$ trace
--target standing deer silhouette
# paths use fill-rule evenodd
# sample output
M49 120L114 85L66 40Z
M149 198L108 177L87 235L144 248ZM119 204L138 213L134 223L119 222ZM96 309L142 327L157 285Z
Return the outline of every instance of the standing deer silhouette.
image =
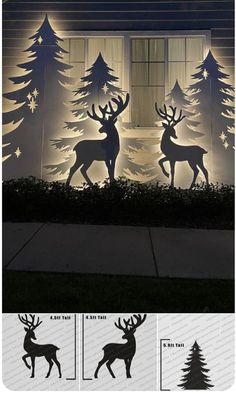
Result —
M25 314L25 317L19 315L18 313L18 317L25 327L24 328L26 332L23 345L26 352L26 354L22 357L23 361L28 369L31 369L31 378L35 378L35 357L45 357L49 365L49 369L46 378L50 376L51 371L54 361L56 365L57 365L60 379L62 377L61 372L61 367L59 362L57 359L56 353L59 348L53 344L49 344L41 345L35 343L30 339L36 340L34 330L43 322L38 319L35 324L35 315L30 314L31 322L28 318L27 314ZM27 363L27 358L31 358L31 366Z
M185 115L182 115L182 110L180 111L179 116L175 120L176 111L176 107L169 106L173 114L168 114L167 109L165 104L163 109L157 107L157 103L155 103L155 109L157 113L166 123L162 123L164 130L161 141L161 151L166 156L159 160L159 164L161 168L164 175L169 177L168 173L165 169L163 165L164 162L169 161L170 165L171 179L171 187L174 187L175 166L176 162L180 162L187 161L189 165L193 171L193 179L190 188L191 189L194 185L200 169L204 175L207 184L209 183L208 172L204 165L203 160L203 155L208 152L200 146L185 146L179 145L173 142L171 138L177 139L176 131L174 127L183 119L185 118Z
M100 116L96 113L94 104L92 107L92 113L87 112L88 116L92 119L99 122L102 126L99 130L100 133L106 133L107 135L105 139L99 140L84 140L80 142L73 148L76 153L76 160L74 164L70 169L68 178L66 184L69 185L75 172L79 169L89 186L93 184L86 172L94 161L104 161L107 167L110 181L114 181L115 167L116 159L120 150L119 134L115 125L117 118L124 110L127 106L129 102L129 94L127 93L124 103L120 95L112 100L118 108L114 109L110 100L104 107L98 106L102 116Z
M120 317L118 320L118 323L114 323L116 327L124 332L123 339L127 339L127 342L123 344L115 343L109 343L103 347L104 352L104 356L102 360L98 364L97 368L94 375L95 378L98 378L98 372L101 366L105 363L112 377L115 378L115 376L111 368L111 364L117 359L124 360L126 368L126 377L131 379L130 369L132 360L136 352L136 342L134 334L137 328L144 322L146 318L146 313L143 317L139 314L135 314L127 320L124 319L124 326L122 326ZM134 317L137 320L134 323Z

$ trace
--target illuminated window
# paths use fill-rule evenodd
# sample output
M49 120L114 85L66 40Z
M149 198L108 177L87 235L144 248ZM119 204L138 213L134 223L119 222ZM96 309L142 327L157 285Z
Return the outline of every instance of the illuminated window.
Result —
M165 64L164 39L158 39L133 39L131 50L132 56L131 60L132 64L131 71L131 83L132 105L131 113L133 126L153 126L156 119L156 115L153 106L154 102L157 101L162 103L164 101L165 93Z
M95 61L100 51L104 59L110 68L114 70L113 74L119 78L118 86L122 86L123 50L123 40L119 38L73 38L69 39L65 39L63 43L63 47L69 52L65 57L66 61L73 66L70 76L76 78L77 81L76 84L78 87L83 84L80 80L85 74L85 72Z
M173 87L177 78L181 88L185 88L191 83L191 74L193 74L197 65L203 60L203 37L184 37L178 38L152 38L148 39L144 38L132 39L131 46L131 63L132 61L131 74L132 110L131 109L133 127L152 127L156 119L156 115L153 103L157 101L160 106L165 100L165 96Z
M104 59L114 71L114 75L119 78L118 85L123 89L130 92L132 97L129 116L126 120L130 122L133 127L153 127L156 120L156 114L154 110L154 101L161 105L165 100L165 98L174 85L177 78L181 88L187 88L191 82L191 76L204 58L204 52L206 45L206 36L203 34L194 36L185 34L180 36L168 34L155 36L155 33L149 37L140 37L135 33L135 38L131 38L133 33L127 33L123 36L116 37L111 31L106 38L100 33L95 33L92 37L84 32L84 36L77 36L75 31L72 38L65 38L63 47L69 51L64 60L74 66L70 73L71 77L75 78L77 88L83 83L79 80L85 75L85 71L93 64L100 51Z

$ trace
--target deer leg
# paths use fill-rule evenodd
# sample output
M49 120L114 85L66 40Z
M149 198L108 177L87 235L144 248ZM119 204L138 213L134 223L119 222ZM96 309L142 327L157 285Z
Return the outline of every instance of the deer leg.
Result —
M51 357L45 357L49 365L49 369L47 374L46 377L47 379L50 375L53 364Z
M77 160L74 165L70 168L69 175L66 182L66 185L69 186L72 178L74 174L78 169L80 167L81 163L80 164Z
M171 177L171 186L173 189L174 185L174 181L175 169L175 162L170 162Z
M132 359L128 358L129 359L125 359L126 371L126 376L127 378L131 378L130 370L131 364Z
M169 175L167 171L165 169L163 165L164 162L168 161L167 157L165 157L161 159L160 158L159 162L158 162L162 170L163 174L167 177L169 177Z
M115 157L112 161L111 159L111 181L114 181L115 179L115 169L116 159Z
M34 378L35 372L35 357L31 357L31 361L32 367L31 376L29 377Z
M94 376L96 378L98 378L98 372L101 366L107 361L107 357L104 356L102 360L100 361L99 362L96 370Z
M28 369L31 369L31 367L26 360L27 358L28 356L29 358L29 354L25 354L22 358L23 361Z
M106 365L112 377L115 378L115 376L111 368L111 364L114 362L115 358L111 359L106 363Z
M108 174L109 176L110 182L113 181L114 177L114 175L112 173L112 165L111 160L106 160L105 162L108 170Z
M208 172L204 165L203 160L203 159L202 157L198 164L198 166L201 170L204 175L206 182L207 186L209 183L209 181Z
M87 183L91 186L93 185L93 184L89 177L88 176L86 171L87 171L90 166L91 166L92 162L88 162L90 163L83 164L83 165L80 170Z
M191 184L190 189L192 189L195 183L197 176L199 172L198 167L197 169L196 163L189 163L189 164L192 169L194 173L193 180Z
M61 366L56 356L56 355L52 357L52 359L55 363L57 366L59 374L59 378L63 377L62 376L61 371Z

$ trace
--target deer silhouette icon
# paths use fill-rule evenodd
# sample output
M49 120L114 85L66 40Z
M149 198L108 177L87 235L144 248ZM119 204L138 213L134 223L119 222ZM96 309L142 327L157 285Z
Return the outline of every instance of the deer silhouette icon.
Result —
M200 169L204 175L207 184L209 183L208 172L204 165L203 160L203 155L208 152L200 146L187 146L179 145L173 142L171 138L177 139L176 131L174 127L182 120L186 117L182 115L182 111L181 109L179 115L175 120L176 112L176 107L169 106L172 113L169 115L165 104L163 110L157 107L157 103L155 103L155 109L157 113L166 123L162 123L164 130L161 141L161 151L165 156L158 161L163 173L166 177L170 177L163 165L164 162L169 161L170 165L171 179L171 187L174 187L175 167L176 162L180 162L187 161L189 165L193 171L193 179L190 188L191 189L194 185Z
M45 357L49 365L49 369L46 377L47 379L50 375L53 364L54 362L57 366L58 370L60 379L62 377L61 372L61 366L57 358L56 353L59 348L52 344L48 344L42 345L34 343L31 339L36 340L34 330L43 322L39 320L39 317L35 323L35 315L29 314L31 321L26 314L22 317L18 313L18 318L23 324L26 332L23 346L26 352L26 354L22 357L23 361L28 369L31 369L31 378L35 378L35 357ZM27 361L27 358L31 358L31 367Z
M105 363L112 377L115 378L115 376L111 368L111 364L117 359L124 360L126 369L126 377L131 379L130 369L132 360L136 352L136 342L134 334L137 328L144 322L146 318L146 313L143 317L139 314L135 314L127 320L123 319L124 325L121 324L121 320L119 317L118 323L114 323L116 327L124 332L123 339L127 339L127 342L123 344L115 343L109 343L103 347L104 352L104 356L102 360L98 364L97 368L94 375L95 378L98 378L98 372L101 366Z
M80 142L73 148L76 153L76 160L74 164L70 169L68 178L66 184L69 185L74 174L79 168L86 182L90 185L94 184L88 176L87 171L94 161L104 161L108 170L108 173L110 181L114 181L115 177L115 168L116 160L120 150L119 134L115 125L117 118L126 108L129 102L129 95L127 92L125 102L120 95L116 98L112 98L112 102L116 105L116 109L113 108L111 101L103 107L99 105L99 108L101 115L98 115L95 110L95 106L93 104L91 112L87 112L88 116L92 119L99 122L102 126L99 130L100 133L106 133L106 138L101 140L84 140Z

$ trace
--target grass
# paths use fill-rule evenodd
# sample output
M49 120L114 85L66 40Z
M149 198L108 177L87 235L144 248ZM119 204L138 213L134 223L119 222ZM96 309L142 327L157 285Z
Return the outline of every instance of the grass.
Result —
M49 312L72 313L94 313L98 312L111 313L139 312L168 313L199 313L203 312L216 313L234 313L234 282L230 280L198 280L176 279L162 279L143 277L115 276L107 275L91 275L19 272L5 271L3 275L3 313L29 312L45 313Z

